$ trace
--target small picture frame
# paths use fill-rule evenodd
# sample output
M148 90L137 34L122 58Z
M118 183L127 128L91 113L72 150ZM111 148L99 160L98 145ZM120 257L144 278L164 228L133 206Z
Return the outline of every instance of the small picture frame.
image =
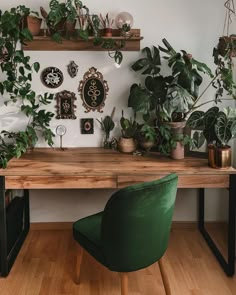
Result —
M103 79L103 76L96 68L92 67L84 74L82 81L81 79L78 90L80 95L83 102L83 106L86 108L85 113L87 113L91 111L97 111L101 113L103 112L102 109L105 105L105 100L107 96L109 89L107 83L108 82Z
M62 72L59 68L55 67L46 67L41 73L41 80L44 85L45 86L49 88L55 88L59 87L63 83L64 77Z
M194 139L195 143L195 145L193 146L188 146L190 145L185 146L185 155L188 156L202 158L206 158L208 157L207 150L207 142L203 134L203 131L198 129L194 129L186 128L184 132L192 138L190 139Z
M57 110L57 114L56 119L76 119L75 112L76 106L74 103L76 99L75 93L65 90L56 94L56 98L57 104L56 106Z
M90 118L84 118L80 120L81 134L94 134L94 119Z

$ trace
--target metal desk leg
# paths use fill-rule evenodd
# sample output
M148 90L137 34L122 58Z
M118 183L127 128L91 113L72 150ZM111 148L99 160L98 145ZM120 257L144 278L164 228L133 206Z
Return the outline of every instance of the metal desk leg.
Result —
M5 196L5 178L4 176L0 176L0 270L1 276L6 276L8 273L7 252L7 234L6 215Z
M5 194L5 178L2 176L0 176L0 274L3 278L7 276L13 264L29 231L30 224L29 211L29 190L24 190L24 209L23 228L9 254L7 252L7 226L6 217Z
M227 247L228 249L228 253L227 262L221 253L213 240L205 228L204 221L204 189L199 189L199 201L198 222L198 226L199 230L210 248L220 264L225 272L229 276L233 276L235 272L235 226L236 218L235 220L236 208L236 175L230 175L229 198L228 221L228 243Z

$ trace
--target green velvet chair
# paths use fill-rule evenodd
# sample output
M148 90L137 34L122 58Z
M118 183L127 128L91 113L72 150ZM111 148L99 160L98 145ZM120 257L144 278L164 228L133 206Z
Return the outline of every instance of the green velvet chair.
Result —
M161 179L142 183L126 187L115 192L108 201L103 212L98 213L81 219L77 221L73 224L73 234L74 238L81 246L81 253L78 257L77 270L77 283L79 283L80 267L82 256L82 249L84 249L98 261L109 269L120 273L121 283L121 295L128 295L128 281L127 272L135 271L149 266L158 261L160 268L166 294L170 294L170 290L161 259L167 248L171 226L176 196L178 178L176 174L170 174Z

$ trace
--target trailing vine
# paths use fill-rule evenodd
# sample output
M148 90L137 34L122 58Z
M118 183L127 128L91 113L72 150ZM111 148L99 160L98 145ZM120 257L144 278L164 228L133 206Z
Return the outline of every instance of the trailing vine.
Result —
M30 63L30 56L26 56L20 46L26 41L31 41L33 38L28 29L24 27L24 21L26 16L30 14L30 9L21 5L4 12L0 11L0 67L2 73L0 83L0 96L6 105L10 103L16 105L20 105L20 109L29 119L25 130L16 132L13 131L1 130L0 135L0 167L5 168L9 160L15 157L18 158L37 142L40 133L50 146L52 146L54 134L49 127L50 121L54 115L41 107L51 103L54 95L46 93L42 95L37 95L31 87L32 75L33 72L38 72L40 68L39 62Z

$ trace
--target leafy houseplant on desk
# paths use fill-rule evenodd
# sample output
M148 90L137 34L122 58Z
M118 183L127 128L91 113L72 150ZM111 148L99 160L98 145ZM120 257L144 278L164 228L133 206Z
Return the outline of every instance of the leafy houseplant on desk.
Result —
M103 147L108 149L111 148L110 136L110 132L113 130L115 125L112 118L113 116L112 114L111 116L107 116L103 119L99 120L98 119L96 120L100 123L101 127L105 134L105 137L103 143Z
M196 111L192 113L187 122L188 126L193 129L202 130L203 134L207 141L208 145L208 154L209 166L216 168L226 168L231 166L231 148L229 145L230 140L236 137L236 110L229 107L224 109L220 112L218 107L211 107L207 112L200 111Z
M120 120L121 132L122 136L120 138L118 142L118 149L122 152L127 153L131 153L135 151L136 149L136 144L135 137L137 130L138 125L135 119L130 118L130 119L125 118L122 109L122 116Z
M128 105L133 108L134 111L143 113L143 118L146 123L157 128L158 136L160 139L159 146L159 150L164 153L168 154L178 146L181 148L181 153L177 158L184 158L184 153L183 145L189 143L190 139L187 135L184 135L182 131L185 124L185 117L191 110L198 96L199 87L203 79L199 72L201 72L213 77L210 69L204 64L192 58L192 56L183 50L180 53L175 51L171 45L163 38L163 42L166 48L153 46L153 51L147 47L142 50L145 56L134 63L131 68L135 71L142 71L142 75L146 75L145 82L145 87L135 83L131 86ZM165 59L167 59L171 74L166 76L161 74L162 66L160 51L166 54Z

